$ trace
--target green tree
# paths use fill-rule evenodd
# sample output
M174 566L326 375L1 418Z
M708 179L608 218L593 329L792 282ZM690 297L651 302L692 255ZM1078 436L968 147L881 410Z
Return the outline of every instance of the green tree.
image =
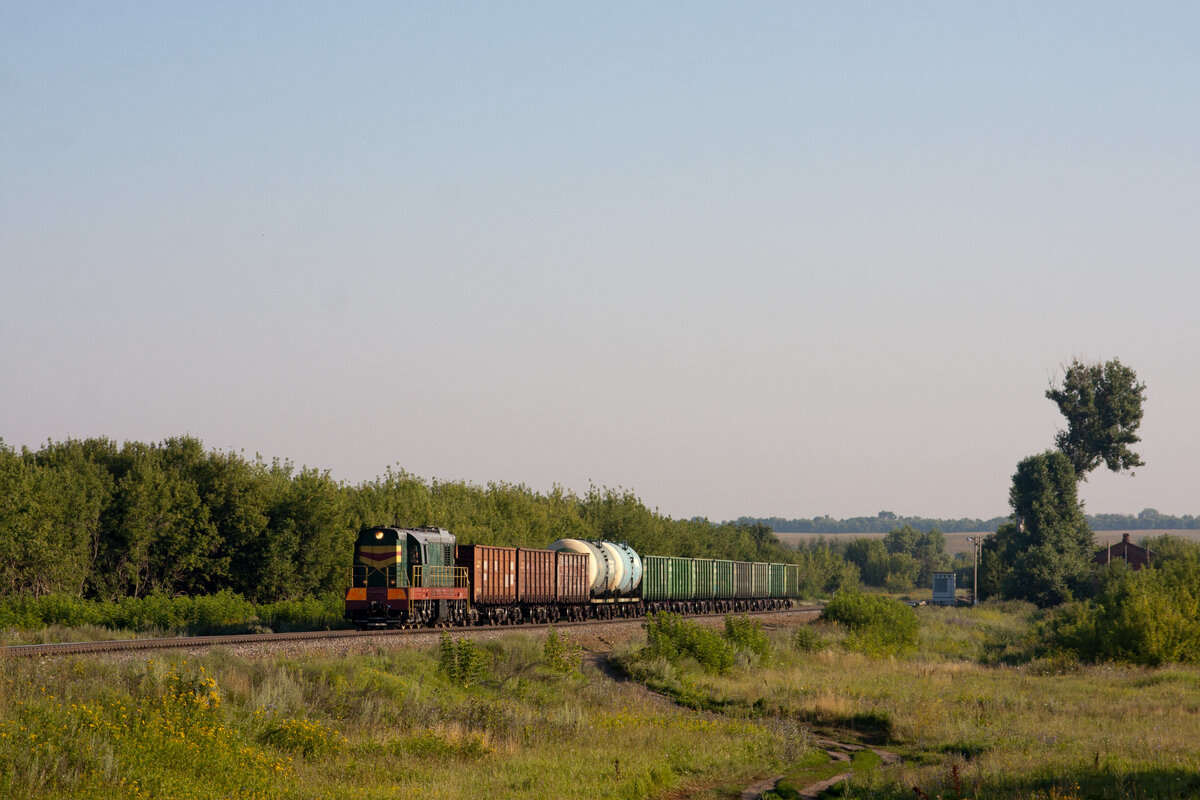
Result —
M244 596L264 601L278 599L262 594L261 555L267 548L272 532L270 528L270 510L284 494L286 484L273 476L260 458L251 463L236 453L211 452L197 468L196 480L201 499L208 510L210 521L216 533L217 544L209 564L208 580L215 586L227 587Z
M262 596L277 599L297 599L343 586L344 571L351 558L355 533L351 528L343 488L326 473L307 468L291 477L291 464L277 465L271 469L278 479L290 478L270 512L269 543L262 564L263 574L259 592Z
M114 599L126 594L136 596L157 592L172 594L198 592L207 588L210 559L218 545L216 533L209 520L207 507L201 502L196 484L188 474L180 453L170 447L162 448L128 444L121 453L132 464L116 484L113 520L100 544L95 582L101 594Z
M1122 562L1115 563L1107 570L1103 588L1095 598L1086 602L1069 604L1050 618L1048 644L1074 651L1082 658L1093 661L1125 661L1153 666L1176 662L1200 662L1200 560L1186 557L1169 560L1155 568L1132 571Z
M36 501L35 477L34 469L0 440L0 596L22 592L40 594L50 590L38 585L38 560L45 556L44 542L47 534L47 528Z
M909 525L905 525L891 530L884 539L884 544L889 554L910 556L917 563L918 568L913 580L914 584L924 587L931 586L933 572L949 569L951 559L945 551L945 536L936 528L926 532L919 531ZM893 564L892 572L897 573L902 570Z
M800 566L800 593L802 597L813 598L830 595L842 589L857 589L860 581L860 569L854 564L849 562L831 549L825 541L813 543L803 548L798 554L797 560Z
M883 587L887 580L891 564L888 552L883 541L864 537L857 537L845 545L843 556L849 562L857 566L863 583L870 586Z
M1086 480L1086 476L1102 462L1113 472L1131 470L1144 464L1140 456L1129 448L1140 440L1136 433L1141 421L1145 385L1138 382L1135 372L1114 359L1104 363L1086 363L1076 359L1067 368L1061 386L1052 386L1046 392L1046 397L1055 402L1067 421L1067 429L1056 434L1055 444L1071 461L1078 479Z
M349 495L349 513L353 521L352 528L380 525L397 525L408 527L442 524L440 520L435 520L432 506L430 489L421 479L402 470L388 468L384 476L359 485Z
M87 442L69 440L58 444L47 444L39 453L26 455L26 461L35 465L34 485L39 509L47 529L45 562L40 571L46 587L53 592L81 596L93 578L101 538L104 515L112 500L115 485L107 469L92 457L92 449Z
M1055 605L1069 599L1083 588L1090 573L1094 541L1077 497L1075 473L1069 458L1061 452L1048 451L1021 461L1013 478L1009 499L1015 522L1003 526L987 541L984 553L985 566L980 573L981 593L997 593L1009 599L1027 599L1042 607Z

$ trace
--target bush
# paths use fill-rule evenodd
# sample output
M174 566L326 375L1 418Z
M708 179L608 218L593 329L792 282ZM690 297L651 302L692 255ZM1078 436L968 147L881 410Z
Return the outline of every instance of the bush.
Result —
M439 668L452 682L461 687L466 688L480 683L487 678L488 668L488 655L473 640L464 637L454 640L446 633L441 634Z
M1151 666L1180 662L1200 663L1200 560L1182 559L1165 563L1162 567L1137 571L1113 570L1098 596L1088 601L1072 603L1061 609L1048 621L1043 632L1043 643L1048 650L1063 649L1086 661L1121 661Z
M706 671L719 674L727 673L735 661L735 650L726 640L716 633L693 622L684 620L677 614L663 612L651 615L644 625L647 635L648 643L638 658L652 659L661 658L676 664L683 657L691 657Z
M305 719L282 718L271 720L263 731L258 737L258 741L281 750L296 752L308 758L321 754L340 751L347 741L341 734L317 721Z
M215 594L199 596L191 598L185 613L185 625L188 632L196 635L217 634L237 631L245 627L246 623L256 617L255 607L240 595L227 590L223 590ZM186 598L176 598L181 601Z
M826 649L829 645L827 641L819 634L809 626L805 626L798 629L792 636L790 641L793 649L803 652L817 652Z
M115 602L83 599L66 595L10 596L0 600L0 628L35 630L52 626L75 628L94 626L137 632L176 632L181 634L204 635L253 631L263 624L276 631L317 630L345 627L346 623L342 618L342 592L330 592L320 596L256 606L241 595L226 589L213 594L171 597L160 594L123 598Z
M317 597L310 597L300 600L286 600L258 606L257 615L261 624L276 632L307 630L327 630L346 626L343 616L344 596L342 592L330 592Z
M744 617L736 617L726 616L724 620L725 626L724 638L737 650L751 653L758 661L762 662L768 659L771 653L771 645L770 641L762 629L761 622Z
M918 641L919 621L913 609L900 602L878 595L867 595L856 592L839 591L821 613L820 620L843 626L849 632L843 644L846 648L875 656L899 654L915 650Z
M545 639L543 646L543 655L548 666L559 672L571 674L579 672L582 660L582 648L576 644L565 634L560 637L557 631L552 629Z
M103 614L98 603L60 594L50 594L37 597L15 595L6 597L0 605L0 627L6 628L33 629L54 625L71 626L96 625L103 623Z

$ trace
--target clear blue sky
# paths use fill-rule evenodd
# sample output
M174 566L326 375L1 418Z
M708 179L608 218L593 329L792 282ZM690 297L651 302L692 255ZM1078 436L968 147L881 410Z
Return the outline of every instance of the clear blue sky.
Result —
M288 458L356 483L396 466L427 478L629 488L670 516L913 514L986 517L1004 513L1016 462L1049 446L1061 418L1042 393L1071 358L1123 360L1148 384L1141 452L1148 464L1135 477L1095 475L1082 491L1090 512L1200 513L1195 464L1200 445L1200 268L1200 5L1192 3L32 3L0 1L0 435L10 447L91 435L153 442L186 432L214 447Z

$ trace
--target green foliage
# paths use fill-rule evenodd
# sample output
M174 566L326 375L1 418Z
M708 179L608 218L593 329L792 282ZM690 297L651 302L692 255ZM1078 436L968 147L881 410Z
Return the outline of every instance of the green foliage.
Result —
M846 628L847 634L844 644L845 648L876 656L903 654L916 648L919 630L919 622L914 610L904 604L886 597L846 591L837 593L821 612L820 620Z
M275 632L330 629L342 628L346 623L343 617L344 594L340 591L335 590L298 600L284 600L273 603L257 605L256 612L259 623Z
M1067 430L1058 432L1054 443L1069 458L1078 477L1082 479L1102 462L1114 473L1144 465L1139 455L1131 450L1130 446L1140 441L1136 433L1141 421L1145 384L1139 383L1135 372L1114 359L1104 363L1086 363L1075 358L1066 370L1061 387L1050 387L1045 396L1055 402L1067 420Z
M651 615L643 625L647 636L647 645L638 657L644 660L662 659L677 664L681 658L692 658L706 671L721 675L728 672L735 662L735 648L717 633L692 621L686 620L677 614L663 612Z
M818 652L827 648L829 645L828 641L812 628L808 626L803 626L798 628L792 635L789 640L793 649L802 652Z
M913 582L916 587L931 587L933 572L944 571L950 567L950 559L945 550L946 539L943 533L937 527L927 531L920 531L910 526L906 525L891 530L884 539L884 545L889 554L910 556L916 563L917 569ZM902 570L894 565L890 571L898 574ZM894 591L904 591L898 588Z
M950 563L944 551L945 537L938 531L922 533L908 526L894 529L884 540L860 537L840 545L846 561L857 567L863 583L869 586L884 588L894 592L908 591L919 585L928 585L934 571ZM854 588L850 584L840 588Z
M1085 520L1076 490L1076 476L1069 459L1060 452L1048 451L1020 461L1010 492L1010 502L1016 522L1001 526L995 535L985 541L981 555L980 578L981 595L1027 600L1043 607L1055 605L1087 591L1095 539Z
M643 625L647 638L646 645L614 660L632 677L657 691L669 695L680 705L691 708L712 710L721 706L702 685L702 676L727 676L739 661L745 668L754 663L765 665L770 658L772 647L759 622L742 617L726 617L723 635L673 613L659 613L650 616Z
M1121 661L1152 666L1181 662L1200 663L1200 560L1185 558L1161 563L1157 568L1132 571L1122 563L1110 568L1102 591L1093 599L1068 605L1051 618L1044 634L1046 647L1070 651L1085 661Z
M556 671L569 674L579 672L582 661L582 647L572 641L565 633L560 636L556 630L552 629L543 642L543 656L548 666Z
M869 586L883 586L887 578L889 562L887 551L882 540L860 537L852 540L844 546L843 555L848 562L857 566L863 583Z
M337 753L347 744L347 740L338 732L316 720L288 718L270 719L258 737L259 742L284 751L297 753L309 759L321 755Z
M548 494L505 483L427 482L399 470L356 486L347 486L316 469L296 469L287 461L248 460L235 452L207 451L195 437L175 437L156 444L90 439L46 444L41 450L16 452L0 441L0 597L55 594L112 600L160 595L205 595L227 590L258 604L305 600L341 590L356 531L365 524L438 525L452 531L461 542L542 547L561 537L625 541L641 553L802 564L805 590L816 596L856 582L856 574L829 552L800 554L784 545L762 524L715 524L703 519L673 520L647 508L631 491L591 487L583 498L555 486ZM269 624L297 613L280 609Z
M438 759L451 760L474 761L489 755L492 751L485 743L481 735L475 734L459 738L452 738L432 730L420 730L407 735L395 743L392 750L396 756L411 756L425 761Z
M455 640L447 633L442 633L440 641L440 652L439 667L441 672L446 675L451 682L462 688L466 688L477 685L488 678L488 654L469 637L461 637Z
M762 663L768 660L772 651L771 643L764 631L759 620L742 617L725 616L724 621L724 637L736 650L749 653L758 661Z
M54 594L37 597L18 595L0 598L0 628L32 630L53 626L75 627L100 626L114 630L161 633L175 632L196 635L248 632L268 627L275 631L323 629L343 627L341 593L336 592L299 601L282 601L271 604L255 605L235 593L224 590L210 595L168 597L160 594L134 598L127 597L114 602L88 600L66 595Z
M1192 541L1172 534L1163 534L1158 536L1148 537L1141 542L1142 546L1152 551L1157 563L1175 560L1200 560L1200 542Z
M860 583L861 573L859 567L843 558L827 540L815 540L801 546L797 554L797 561L800 567L799 592L801 597L813 598L829 596L841 589L856 589Z

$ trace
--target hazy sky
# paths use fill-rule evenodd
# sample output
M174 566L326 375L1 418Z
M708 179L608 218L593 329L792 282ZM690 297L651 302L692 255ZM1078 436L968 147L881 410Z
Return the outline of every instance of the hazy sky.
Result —
M191 433L211 448L284 457L356 483L396 466L426 478L628 488L671 517L914 515L988 517L1007 513L1007 491L1018 460L1049 447L1062 418L1043 392L1071 358L1123 360L1148 386L1137 477L1096 474L1082 490L1089 512L1199 514L1200 388L1200 3L389 3L2 3L0 14L0 436L11 447L92 435L149 442Z

